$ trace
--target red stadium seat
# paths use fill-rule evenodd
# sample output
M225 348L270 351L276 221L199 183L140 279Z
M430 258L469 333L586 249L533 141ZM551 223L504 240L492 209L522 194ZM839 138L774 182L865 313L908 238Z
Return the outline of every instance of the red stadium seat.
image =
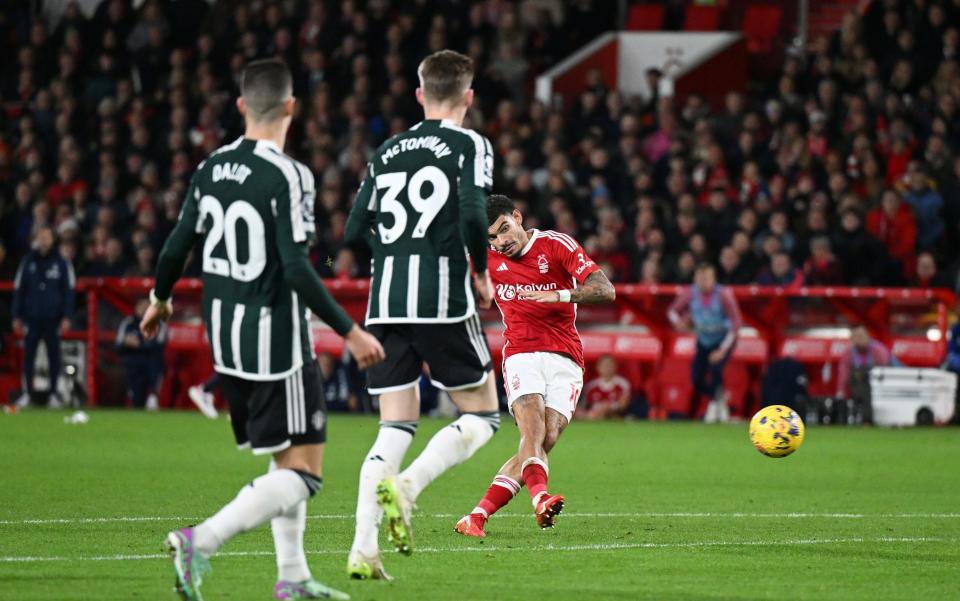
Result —
M186 350L195 350L199 347L203 347L206 343L206 334L203 324L185 323L171 323L168 327L168 337L167 346L170 348Z
M736 361L731 361L727 365L724 371L724 387L727 397L728 404L733 415L744 415L745 411L744 408L752 391L751 391L754 381L749 369L744 363Z
M911 367L939 367L942 359L942 343L929 341L925 338L908 337L894 339L891 348L893 355L905 365Z
M664 20L665 9L663 5L657 4L636 4L630 7L627 18L626 29L632 31L658 31L662 29Z
M769 356L769 346L767 342L761 338L751 337L740 337L738 340L731 356L731 362L747 364L765 364Z
M683 335L678 335L674 337L670 346L669 353L670 357L677 357L684 358L689 361L692 361L696 350L696 340L694 336L685 334Z
M774 4L753 4L746 9L742 29L747 41L747 51L756 54L765 54L772 50L774 40L778 37L782 12L780 7Z
M704 6L690 5L685 9L684 26L684 30L689 31L715 31L719 29L721 10L719 6Z
M837 386L836 382L837 364L849 350L849 340L841 339L811 338L798 336L784 338L776 356L783 357L790 357L805 365L809 375L808 391L811 396L831 396L835 394Z
M691 359L686 357L679 356L667 356L660 364L656 388L656 403L660 411L667 415L673 415L686 416L689 411L693 389L690 377Z
M312 332L314 347L317 353L328 353L336 357L340 357L342 355L344 343L342 338L335 332L328 328L321 328L313 327Z
M745 416L754 405L756 400L759 396L759 389L762 369L769 359L769 345L765 339L754 337L740 337L724 373L724 385L728 398L728 403L734 415Z

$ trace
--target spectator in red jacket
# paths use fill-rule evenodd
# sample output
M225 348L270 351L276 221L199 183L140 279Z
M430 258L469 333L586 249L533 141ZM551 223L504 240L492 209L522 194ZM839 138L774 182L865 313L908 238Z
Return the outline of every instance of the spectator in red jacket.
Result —
M74 168L69 163L62 163L57 170L57 181L48 188L47 193L47 199L54 209L62 203L70 200L77 189L86 189L87 185L84 181L76 177Z
M604 355L598 359L596 366L598 376L587 383L583 391L583 398L587 409L581 415L587 419L603 419L623 416L629 407L631 396L631 387L629 381L618 373L618 366L616 360L610 355Z
M872 210L867 215L866 222L867 231L882 242L886 247L890 256L900 261L903 267L905 278L909 279L913 277L917 229L915 217L910 206L904 203L899 193L893 189L886 189L882 195L880 206Z

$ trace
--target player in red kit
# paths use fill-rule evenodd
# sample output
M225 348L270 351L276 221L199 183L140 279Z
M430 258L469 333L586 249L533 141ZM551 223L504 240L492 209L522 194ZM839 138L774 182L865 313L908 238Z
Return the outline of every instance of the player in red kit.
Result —
M530 494L537 523L541 528L552 527L563 507L564 497L549 494L547 455L572 417L583 383L583 354L581 341L575 327L576 303L604 303L613 301L616 291L605 275L572 237L552 231L525 230L522 226L522 216L507 196L491 195L488 200L489 271L494 285L494 297L503 316L506 329L502 371L510 409L520 431L519 450L502 467L476 508L456 524L455 531L468 536L483 537L485 523L493 513L508 503L525 483Z

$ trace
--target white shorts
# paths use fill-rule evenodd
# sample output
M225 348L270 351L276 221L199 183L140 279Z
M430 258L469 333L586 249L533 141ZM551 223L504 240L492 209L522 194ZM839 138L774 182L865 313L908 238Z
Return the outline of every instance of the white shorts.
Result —
M552 408L564 416L569 421L573 416L583 385L583 370L571 359L561 354L549 352L531 352L509 356L503 363L504 384L511 414L514 401L523 395L538 394L544 398L545 407Z

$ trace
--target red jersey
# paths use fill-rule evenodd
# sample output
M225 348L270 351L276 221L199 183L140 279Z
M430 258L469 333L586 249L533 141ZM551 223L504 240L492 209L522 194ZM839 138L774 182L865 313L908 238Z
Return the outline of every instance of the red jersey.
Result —
M608 381L598 377L587 383L584 389L583 394L587 403L587 408L591 408L599 404L618 404L625 394L629 398L631 394L630 382L620 375L615 375Z
M528 290L558 291L574 288L599 268L585 253L579 244L570 236L550 230L542 231L534 229L528 242L517 259L511 258L491 249L488 253L488 267L494 288L494 297L503 317L506 328L503 355L504 359L515 354L530 352L555 352L568 356L583 368L582 343L575 327L576 307L574 303L540 303L518 299L518 292Z

